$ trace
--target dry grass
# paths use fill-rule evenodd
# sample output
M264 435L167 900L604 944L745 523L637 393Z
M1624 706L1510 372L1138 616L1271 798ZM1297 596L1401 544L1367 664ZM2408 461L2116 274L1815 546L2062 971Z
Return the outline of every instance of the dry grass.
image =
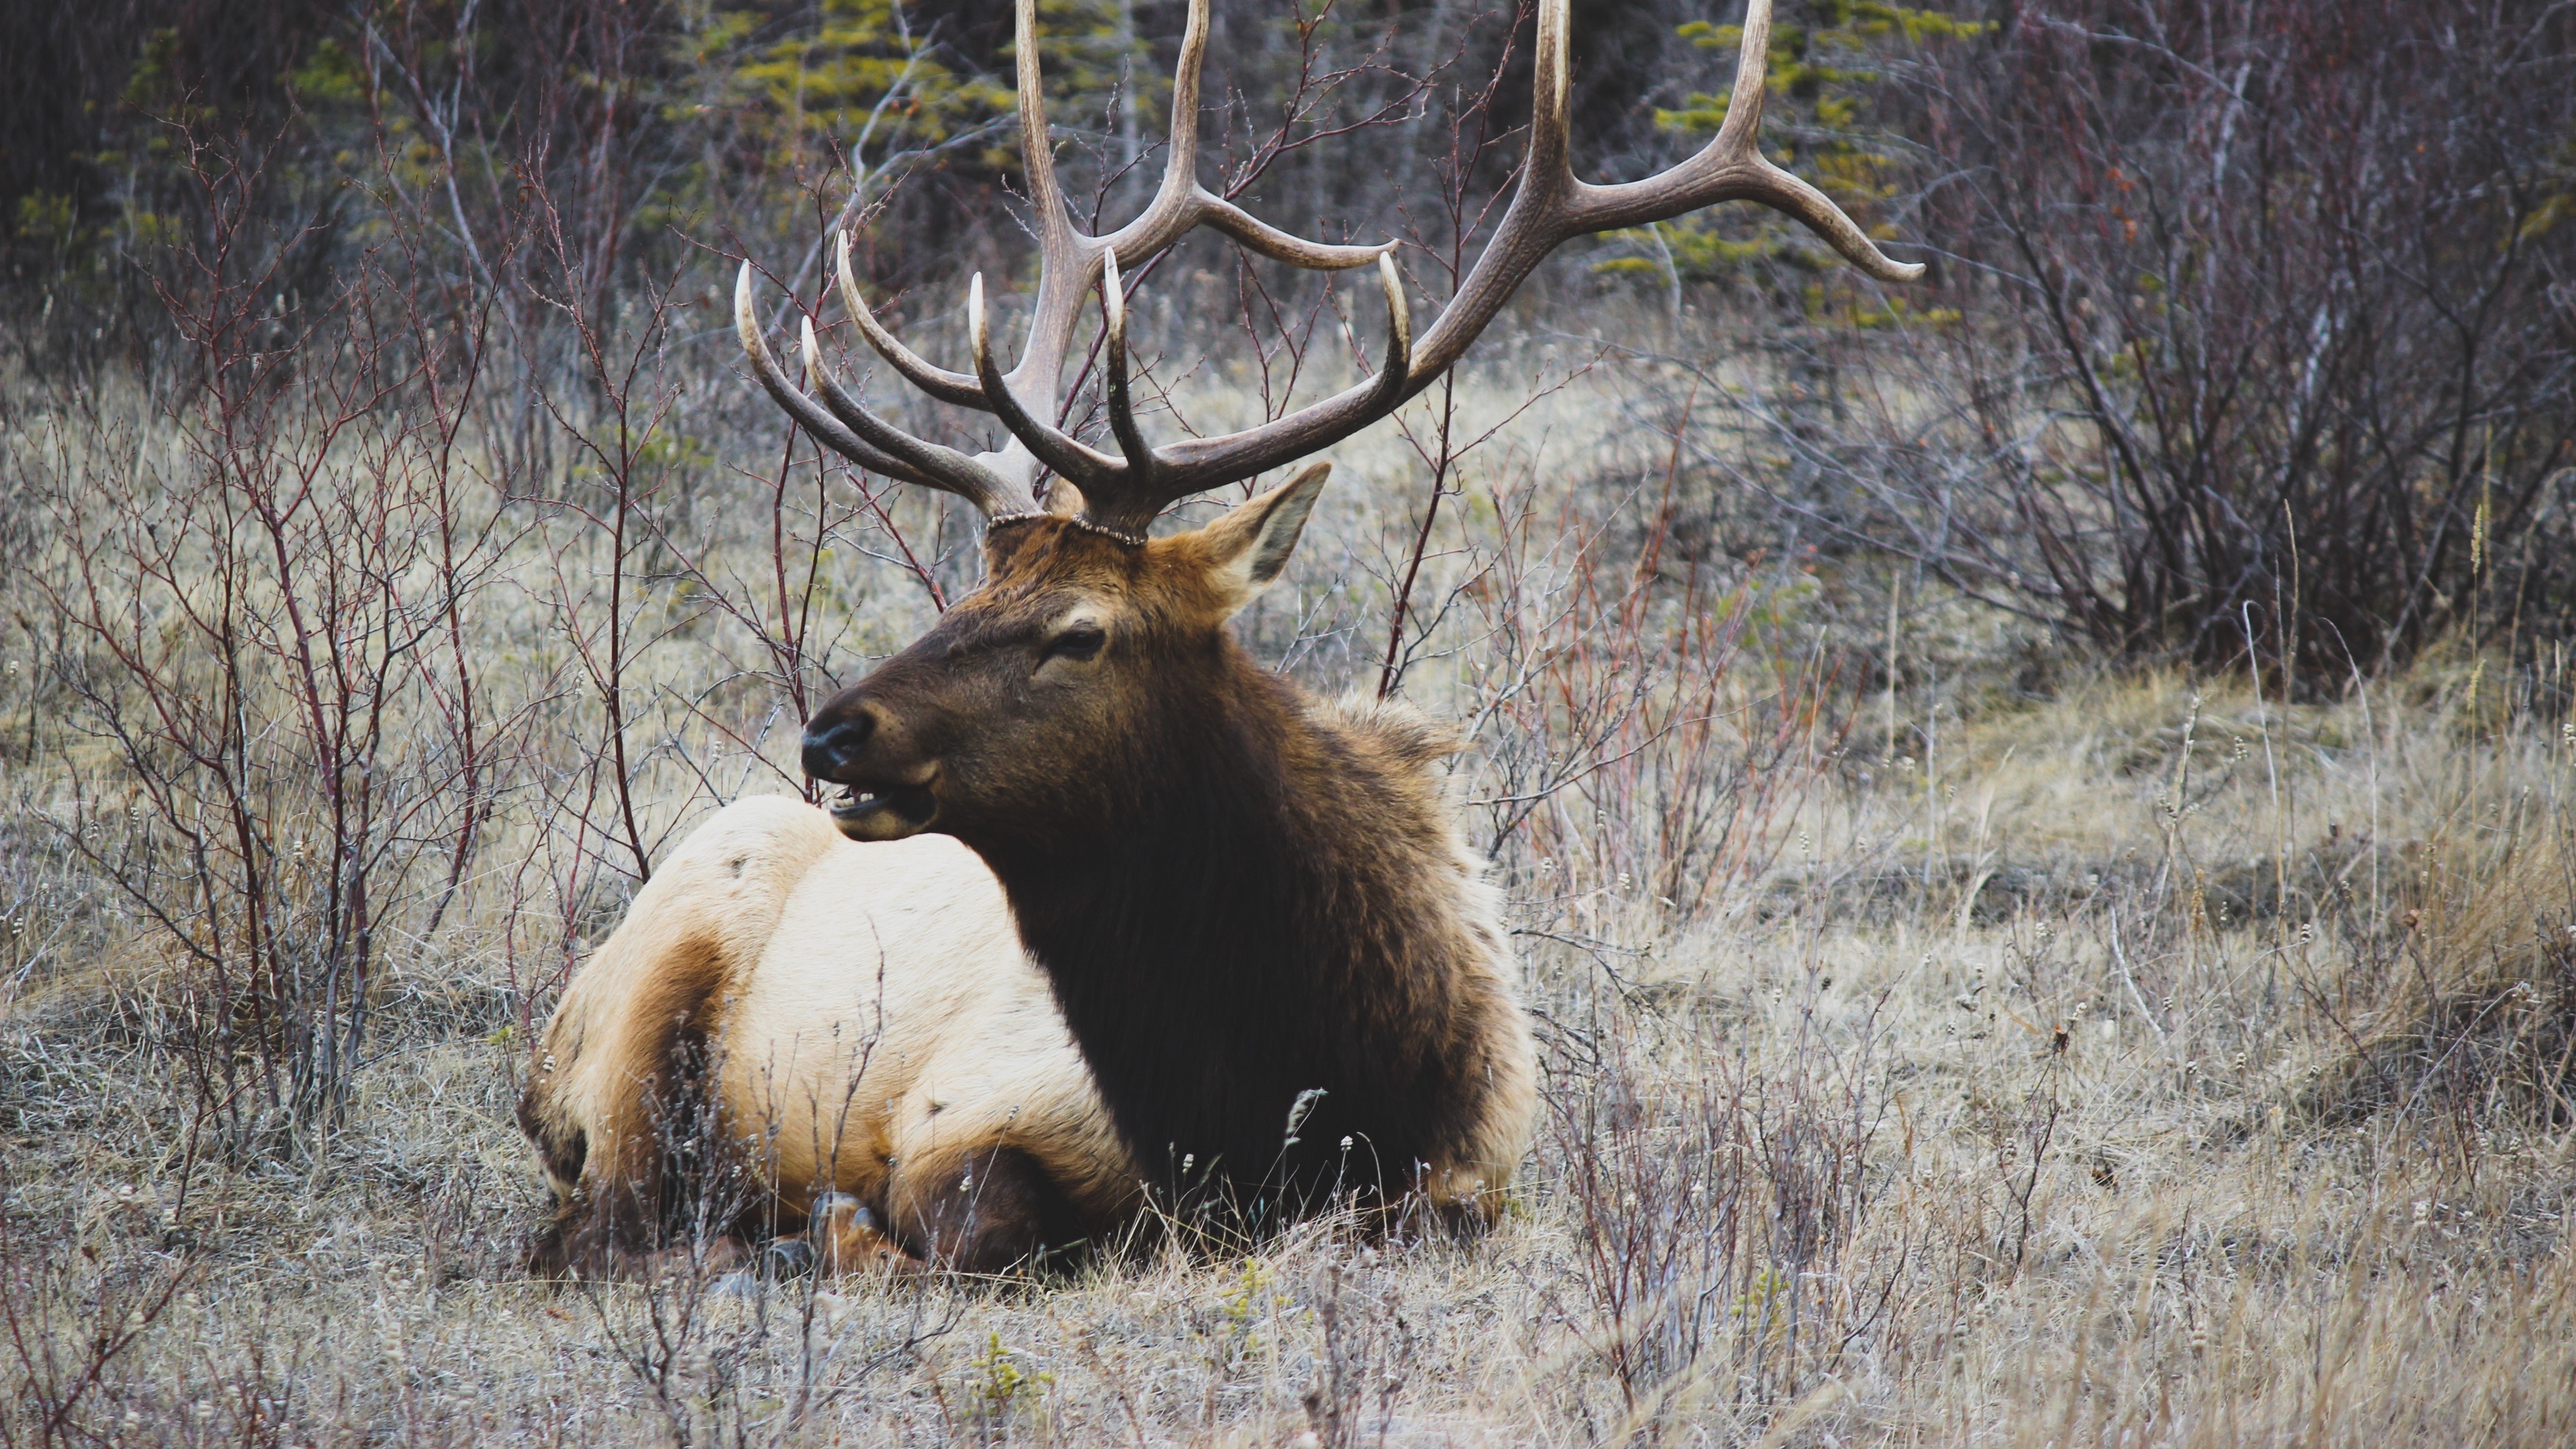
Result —
M1585 578L1548 533L1513 555L1491 531L1604 479L1631 489L1582 517L1621 547L1650 515L1661 445L1634 429L1623 378L1594 376L1517 423L1478 463L1410 690L1486 727L1470 792L1552 779L1544 811L1481 807L1498 829L1545 1044L1549 1111L1507 1225L1482 1242L1363 1242L1328 1222L1241 1254L1112 1258L1051 1282L785 1283L733 1298L688 1281L564 1291L515 1273L542 1191L509 1112L527 1015L544 1008L551 961L614 918L616 878L583 873L574 769L586 717L557 618L530 604L481 616L488 687L531 708L530 769L455 914L391 953L346 1118L255 1144L215 1143L190 1072L183 974L52 827L68 790L109 768L77 738L8 758L13 816L0 827L0 1131L6 1132L0 1443L938 1442L1294 1444L2558 1443L2576 1435L2576 1306L2568 1285L2576 994L2563 720L2561 684L2462 659L2295 707L2235 679L2062 675L2043 696L2013 687L2031 641L1951 601L1907 599L1886 686L1884 602L1836 573L1711 559L1712 592L1578 606ZM667 579L643 608L638 773L648 835L683 825L784 757L779 684L746 675L756 643ZM1374 673L1408 456L1384 437L1346 461L1365 479L1305 550L1298 594L1252 622L1261 646L1336 686ZM1679 755L1680 723L1638 737L1665 770L1580 771L1624 748L1624 716L1561 759L1534 745L1640 666L1577 646L1606 617L1656 648L1688 613L1736 621L1700 656L1725 726ZM916 628L925 605L894 567L844 554L816 618L840 673ZM591 537L534 526L512 576L537 593ZM1516 668L1559 692L1532 713L1490 709ZM749 549L767 520L705 536Z

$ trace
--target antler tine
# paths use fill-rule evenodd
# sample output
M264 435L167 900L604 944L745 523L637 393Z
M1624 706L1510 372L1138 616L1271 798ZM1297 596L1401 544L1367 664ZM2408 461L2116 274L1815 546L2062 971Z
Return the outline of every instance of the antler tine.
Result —
M865 441L920 476L920 480L965 496L987 514L1025 510L1031 500L976 458L949 448L917 439L881 419L847 394L822 358L811 317L800 318L802 352L808 385L832 414Z
M1374 377L1321 404L1259 428L1219 438L1180 441L1158 450L1148 447L1133 417L1128 385L1123 298L1114 303L1115 264L1103 279L1108 341L1107 371L1111 424L1128 462L1114 476L1083 486L1091 519L1123 531L1140 533L1168 502L1293 461L1392 411L1410 390L1412 335L1409 307L1389 248L1374 249L1389 315L1389 333L1383 362Z
M1128 491L1151 486L1157 471L1156 460L1133 416L1122 280L1114 247L1103 252L1104 271L1100 289L1104 314L1106 391L1112 431L1127 461L1125 484Z
M1921 276L1924 267L1890 260L1828 196L1760 155L1757 132L1765 100L1772 0L1749 0L1729 112L1716 137L1696 155L1656 176L1625 184L1575 187L1576 221L1582 231L1595 231L1659 221L1727 200L1753 200L1798 219L1865 273L1882 282L1906 282Z
M738 275L734 305L736 328L747 358L763 387L795 420L822 441L861 466L902 480L934 486L945 486L871 446L795 388L786 377L761 333L754 309L752 266L746 259Z
M1644 181L1608 186L1586 185L1571 172L1568 134L1570 74L1568 0L1540 0L1529 150L1505 218L1435 323L1411 351L1405 365L1267 424L1228 435L1171 444L1154 454L1158 471L1153 492L1167 500L1250 476L1332 444L1385 415L1454 365L1528 276L1556 247L1574 236L1670 218L1729 199L1754 200L1799 219L1865 272L1884 281L1910 280L1924 269L1890 260L1821 192L1762 158L1755 143L1767 63L1771 0L1750 0L1737 72L1737 101L1717 138L1693 158ZM1405 351L1401 292L1390 283L1390 305L1397 310L1389 357ZM1143 498L1118 501L1127 522L1143 511Z
M1748 0L1746 19L1741 29L1735 79L1729 94L1729 109L1716 137L1703 151L1717 150L1730 156L1757 149L1756 136L1767 99L1767 77L1769 38L1773 18L1771 0Z
M970 346L983 391L995 414L1039 462L1070 479L1089 497L1096 488L1110 488L1120 461L1092 449L1029 412L993 359L980 271L970 278L969 312Z
M1014 483L981 459L921 441L888 424L848 397L821 363L810 317L801 318L803 358L810 384L823 394L826 406L820 406L790 383L761 333L755 313L753 269L747 260L739 271L735 293L735 323L747 357L765 390L799 423L827 445L864 468L903 481L955 493L989 516L1032 510L1034 497L1025 483Z
M1373 385L1370 402L1390 411L1408 394L1411 373L1412 331L1409 307L1402 288L1401 274L1394 261L1392 245L1378 257L1379 275L1389 314L1389 334L1386 353Z
M1043 76L1035 29L1037 0L1015 0L1014 15L1015 77L1026 179L1042 239L1050 230L1072 231L1054 168L1049 126L1043 98Z
M1071 342L1081 300L1097 275L1097 254L1103 243L1080 232L1073 224L1055 173L1036 30L1036 0L1015 0L1014 23L1022 152L1040 257L1040 275L1027 338L1009 378L1014 387L1054 408L1064 359ZM1009 422L1009 409L987 386L984 390L994 412ZM1029 442L1030 450L1045 460L1043 445ZM985 359L978 357L978 376L983 376ZM1016 425L1013 434L1027 438Z
M975 377L938 367L919 357L882 325L865 302L853 272L851 234L843 232L837 240L836 281L843 304L870 345L911 384L940 401L985 411L991 410Z
M1196 176L1202 67L1208 32L1209 9L1207 0L1191 0L1186 15L1184 37L1173 75L1164 170L1156 194L1143 213L1103 240L1110 248L1127 247L1129 261L1136 262L1162 247L1138 245L1178 223L1162 240L1164 246L1195 222L1194 204L1201 191Z
M1202 66L1209 28L1209 0L1191 0L1180 56L1175 68L1165 167L1155 198L1139 216L1099 241L1131 268L1142 263L1194 228L1206 224L1261 255L1309 270L1342 270L1371 263L1386 247L1338 245L1309 241L1261 221L1200 185L1196 173Z
M1202 189L1190 225L1206 225L1262 256L1307 270L1346 270L1366 265L1391 252L1398 243L1391 241L1373 245L1343 245L1316 242L1301 238L1254 217L1232 203Z

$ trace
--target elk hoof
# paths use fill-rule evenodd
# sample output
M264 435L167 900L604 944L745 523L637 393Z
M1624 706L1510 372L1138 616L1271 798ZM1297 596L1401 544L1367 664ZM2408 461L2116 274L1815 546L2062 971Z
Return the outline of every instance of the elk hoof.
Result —
M764 1248L760 1262L761 1275L774 1280L804 1275L814 1267L816 1258L814 1246L807 1237L800 1235L775 1239Z
M821 1244L820 1268L829 1276L866 1271L911 1272L925 1266L905 1252L884 1232L875 1215L855 1198L838 1192L818 1196L811 1211L809 1234Z

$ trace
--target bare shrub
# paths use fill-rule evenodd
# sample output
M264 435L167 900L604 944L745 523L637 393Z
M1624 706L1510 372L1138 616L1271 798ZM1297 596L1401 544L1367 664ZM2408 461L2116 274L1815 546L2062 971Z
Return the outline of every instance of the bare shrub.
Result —
M1386 1443L1394 1423L1396 1402L1413 1370L1415 1335L1405 1316L1396 1276L1382 1269L1379 1249L1337 1246L1309 1270L1305 1295L1320 1341L1311 1381L1300 1397L1311 1435L1323 1449L1351 1449Z
M1547 501L1508 475L1496 492L1497 536L1464 592L1479 644L1466 665L1492 783L1483 799L1497 853L1508 840L1524 869L1546 861L1550 896L1603 887L1641 894L1687 914L1708 910L1727 888L1767 868L1781 842L1777 828L1831 757L1851 719L1836 657L1823 651L1784 652L1776 639L1753 638L1767 589L1740 572L1700 560L1668 561L1664 551L1675 513L1668 487L1647 518L1643 555L1625 553L1635 499ZM1739 673L1748 654L1765 666L1759 677Z
M1933 51L1911 74L1922 137L1943 162L1922 214L1947 251L1945 299L1966 318L1920 329L1939 377L1894 374L1871 388L1890 422L1862 463L1892 515L1866 529L1930 558L1957 583L2051 617L2112 650L2223 665L2259 631L2283 668L2322 680L2406 658L2492 600L2473 626L2487 635L2570 607L2576 412L2576 195L2565 140L2576 120L2576 26L2546 4L2176 6L2141 0L2073 0L2011 11L1986 44Z
M1660 1019L1608 1001L1577 1039L1581 1049L1552 1061L1545 1151L1558 1173L1575 1237L1573 1276L1591 1314L1586 1339L1618 1390L1632 1432L1659 1423L1673 1407L1712 1393L1756 1414L1793 1402L1837 1369L1843 1351L1885 1312L1888 1287L1847 1256L1881 1189L1909 1171L1880 1141L1890 1106L1872 1081L1877 1002L1850 1032L1817 1029L1811 994L1783 1054L1758 1062L1719 1041L1714 1023L1694 1015Z
M149 1265L103 1259L97 1246L60 1240L33 1242L10 1223L20 1206L0 1195L0 1391L0 1444L44 1447L104 1442L116 1435L121 1383L116 1361L152 1333L192 1274L193 1264L184 1259Z
M363 1054L378 974L392 938L435 917L462 878L490 803L490 749L506 727L477 696L461 628L511 532L452 447L480 359L474 343L400 303L400 280L371 264L329 297L292 300L278 291L277 262L291 241L260 224L258 158L209 147L198 154L213 238L186 253L187 280L163 299L193 352L176 396L135 424L98 409L54 417L55 465L40 483L53 555L35 577L68 637L54 664L84 748L50 817L60 842L112 885L161 955L181 969L176 1044L220 1128L236 1142L335 1117Z

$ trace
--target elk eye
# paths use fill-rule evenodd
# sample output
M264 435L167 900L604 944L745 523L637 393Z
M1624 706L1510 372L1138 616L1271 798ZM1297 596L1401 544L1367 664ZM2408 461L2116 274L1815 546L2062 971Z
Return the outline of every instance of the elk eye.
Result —
M1060 658L1083 662L1095 658L1105 643L1105 631L1096 624L1085 623L1075 625L1057 636L1046 645L1040 662Z

